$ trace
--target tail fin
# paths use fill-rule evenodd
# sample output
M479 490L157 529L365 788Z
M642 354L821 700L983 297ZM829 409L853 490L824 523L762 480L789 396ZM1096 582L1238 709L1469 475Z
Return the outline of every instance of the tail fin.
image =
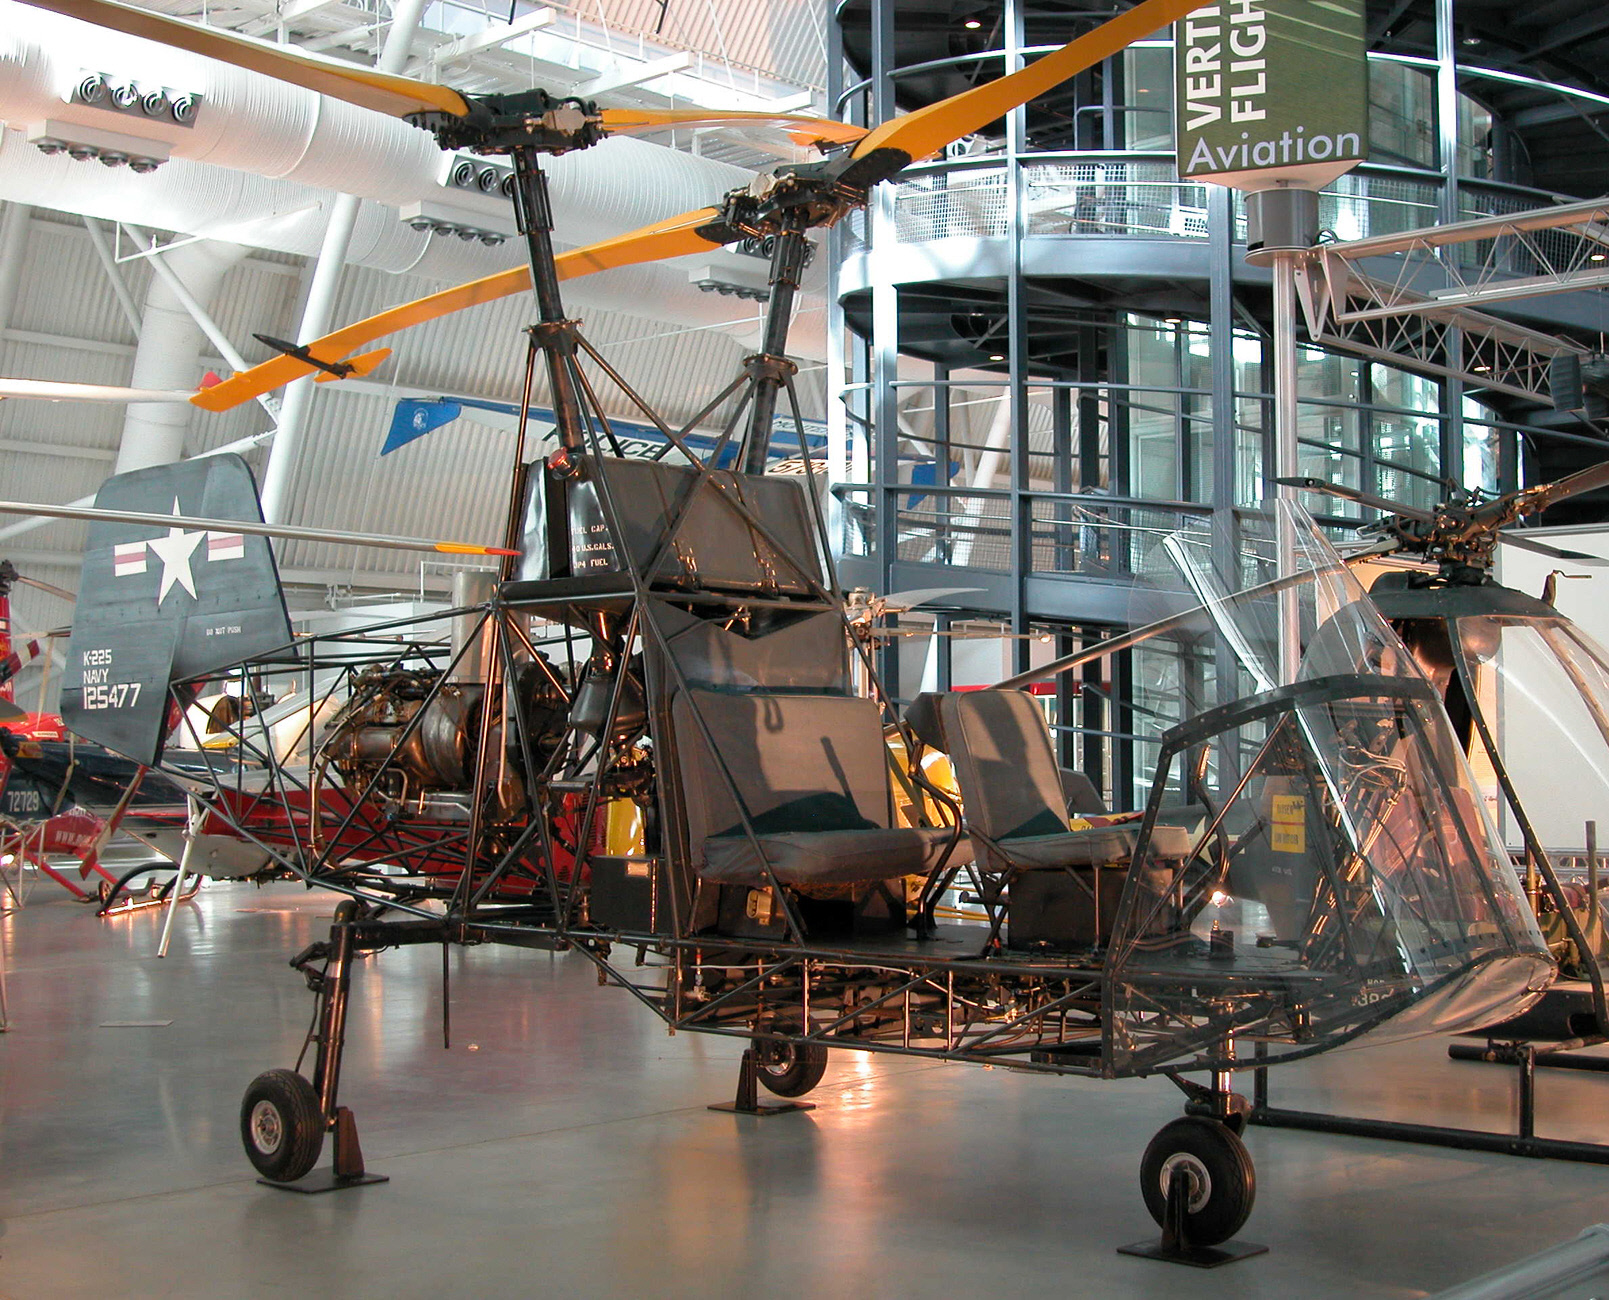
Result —
M61 695L62 716L72 732L147 765L158 762L169 727L170 686L285 645L293 639L272 552L266 537L98 521L91 522ZM239 456L220 455L139 470L108 479L97 494L96 507L259 522L262 515L251 470Z

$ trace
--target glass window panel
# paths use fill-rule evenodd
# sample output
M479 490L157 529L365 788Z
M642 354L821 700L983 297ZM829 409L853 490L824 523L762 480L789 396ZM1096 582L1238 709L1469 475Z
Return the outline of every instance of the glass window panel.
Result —
M1440 482L1440 421L1423 418L1399 416L1377 416L1374 420L1375 492L1390 500L1412 505L1433 506L1442 494Z
M1370 161L1416 166L1434 166L1436 149L1433 82L1427 72L1392 62L1371 60L1369 66L1370 128Z
M1128 150L1173 150L1173 72L1171 48L1131 48L1124 52L1124 83L1127 90L1123 124Z
M1375 404L1397 407L1414 411L1437 412L1441 410L1441 393L1439 381L1383 365L1371 365L1370 370L1372 399Z
M1496 722L1498 748L1527 815L1545 849L1581 849L1585 842L1585 821L1609 805L1609 666L1600 647L1561 619L1557 624L1511 622L1495 618L1459 619L1459 636L1477 677L1476 690L1484 708L1489 702ZM1508 845L1520 848L1523 839L1509 809L1503 808L1502 824Z
M1458 96L1458 171L1461 176L1483 179L1494 178L1494 119L1490 111L1466 95Z
M1467 489L1478 489L1495 494L1498 490L1501 456L1501 432L1494 427L1465 421L1463 433L1463 457L1461 483Z
M1359 401L1360 387L1359 374L1360 364L1357 360L1336 354L1326 353L1314 348L1301 348L1298 354L1298 393L1300 397L1326 398L1352 402Z

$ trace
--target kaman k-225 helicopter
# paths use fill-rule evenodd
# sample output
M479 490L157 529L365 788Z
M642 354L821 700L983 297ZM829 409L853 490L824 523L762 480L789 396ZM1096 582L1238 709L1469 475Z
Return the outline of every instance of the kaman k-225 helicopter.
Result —
M96 512L63 701L73 727L154 762L204 682L302 678L313 753L305 772L283 762L256 714L234 721L235 753L195 798L203 810L309 882L344 894L328 938L297 957L318 997L313 1078L271 1069L248 1087L240 1115L247 1155L269 1181L303 1180L334 1132L336 1186L366 1180L355 1123L337 1095L354 954L407 943L491 942L579 953L672 1027L746 1041L734 1110L758 1113L757 1083L786 1098L812 1090L834 1046L1104 1078L1162 1073L1182 1086L1189 1114L1161 1130L1141 1161L1142 1195L1179 1254L1225 1242L1246 1222L1256 1185L1231 1077L1249 1041L1263 1064L1306 1056L1369 1032L1442 1032L1527 1005L1554 971L1513 868L1486 819L1438 696L1305 516L1285 505L1249 528L1227 569L1188 533L1167 539L1169 628L1218 632L1237 658L1218 705L1167 732L1146 809L1108 814L1084 797L1073 825L1043 721L1028 695L1007 690L924 697L899 719L845 614L812 460L800 433L802 477L765 474L776 404L795 401L783 347L806 229L841 218L880 180L1195 7L1191 0L1147 0L1027 68L871 131L838 154L601 248L597 260L618 264L755 234L776 237L766 342L727 394L748 387L715 451L703 457L662 420L668 454L621 457L583 361L637 399L563 315L536 154L587 144L602 120L589 106L516 96L483 101L393 78L384 91L456 146L511 153L539 311L527 376L545 363L561 445L529 466L517 447L505 568L446 653L418 625L387 627L347 653L283 637L278 590L243 591L223 563L189 564L205 535L260 531L254 514L167 519L168 508ZM73 0L68 10L231 58L235 42L118 6ZM966 808L924 776L923 745L950 753ZM314 684L328 665L349 677L345 703L323 718ZM242 467L218 457L194 490L204 500ZM382 79L318 67L329 94L354 77L370 97ZM251 47L250 58L294 80L306 64ZM944 907L960 883L982 910L956 923ZM910 767L891 771L884 727L899 727ZM308 363L285 356L270 364L281 381ZM714 468L736 442L737 469Z

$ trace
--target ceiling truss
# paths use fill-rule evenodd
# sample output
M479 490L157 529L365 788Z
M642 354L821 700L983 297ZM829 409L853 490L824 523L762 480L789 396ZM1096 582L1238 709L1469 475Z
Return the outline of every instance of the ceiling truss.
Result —
M1297 281L1310 335L1316 341L1549 405L1548 368L1554 357L1590 351L1578 343L1521 326L1476 309L1482 306L1609 286L1609 202L1591 201L1326 245L1313 249L1298 267Z

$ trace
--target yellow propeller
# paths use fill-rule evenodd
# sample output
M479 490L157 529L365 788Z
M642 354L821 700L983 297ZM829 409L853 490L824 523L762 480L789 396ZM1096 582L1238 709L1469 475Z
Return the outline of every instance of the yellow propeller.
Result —
M353 350L385 336L473 306L529 290L531 286L530 268L522 266L479 279L384 311L319 338L307 346L311 355L328 364L344 361ZM732 233L701 235L698 230L714 227L722 218L719 209L705 208L558 256L554 262L561 281L604 270L716 248L733 238ZM210 411L226 411L315 371L317 367L292 355L281 354L212 386L200 389L189 399L194 405Z
M450 88L402 76L385 74L330 58L148 11L114 0L23 0L36 7L224 62L396 117L420 112L439 112L461 117L470 112L470 102Z
M1145 0L1016 72L893 119L868 132L851 151L852 159L865 159L881 150L898 151L912 160L923 158L973 132L1145 37L1204 6L1209 0Z
M867 135L867 128L806 114L714 110L705 108L671 109L605 108L598 115L606 134L648 134L678 127L710 127L773 126L782 128L800 145L854 143Z

